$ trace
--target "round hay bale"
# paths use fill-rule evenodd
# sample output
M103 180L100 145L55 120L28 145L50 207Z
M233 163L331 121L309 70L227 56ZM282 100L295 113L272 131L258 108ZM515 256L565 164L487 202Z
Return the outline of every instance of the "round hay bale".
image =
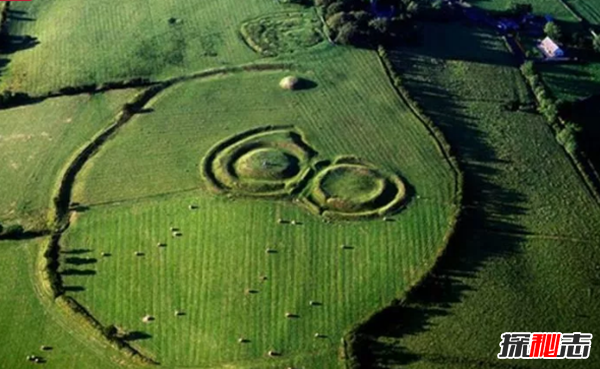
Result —
M143 323L149 323L155 320L155 318L154 317L150 315L147 315L142 318Z
M286 76L288 77L284 77L280 82L279 85L282 89L289 90L293 90L298 89L300 81L299 77L293 76Z

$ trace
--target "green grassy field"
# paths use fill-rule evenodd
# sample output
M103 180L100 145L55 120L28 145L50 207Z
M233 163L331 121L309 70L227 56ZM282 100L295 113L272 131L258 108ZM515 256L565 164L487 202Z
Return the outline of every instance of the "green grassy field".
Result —
M74 153L97 133L110 124L122 105L133 95L133 91L123 90L100 95L70 97L51 99L35 105L0 111L0 220L4 223L19 222L28 227L40 228L45 226L52 193L66 162Z
M510 59L499 37L474 29L451 25L431 25L426 27L424 46L395 50L392 57L403 77L405 85L433 119L438 123L457 152L464 171L468 210L457 240L435 277L430 280L430 288L414 294L405 308L391 311L386 317L384 325L368 333L381 336L372 345L371 349L380 367L437 368L495 368L513 366L498 361L500 334L509 331L577 331L596 332L599 328L595 313L600 307L597 282L600 211L541 116L526 113L505 111L501 105L510 100L530 101L518 70L506 63ZM516 367L569 368L575 364L564 360L521 360ZM576 363L577 368L597 368L600 356L591 354L590 359ZM461 38L470 48L449 48L447 39Z
M9 61L0 71L0 89L22 90L35 95L68 86L144 77L156 80L185 76L211 68L259 62L270 63L270 68L239 68L209 77L183 80L161 91L99 148L76 176L70 201L77 204L60 239L60 272L67 296L78 300L104 326L114 324L128 333L128 344L167 368L262 369L339 367L343 336L358 324L399 299L407 299L402 308L394 307L368 323L365 368L570 368L572 360L524 360L507 364L496 360L501 332L512 331L597 332L599 278L600 209L541 115L506 109L515 102L524 107L535 103L514 61L497 34L455 24L425 24L422 46L390 50L390 58L409 93L447 137L465 172L465 213L455 241L423 289L408 291L430 271L447 244L457 213L457 175L424 124L392 86L376 51L329 45L322 41L314 9L267 0L142 1L89 3L49 0L13 3L9 30L13 43L0 58ZM59 176L78 150L110 123L135 91L126 90L58 98L0 112L0 220L43 228ZM0 368L28 368L27 354L44 356L48 368L114 369L139 367L65 306L49 297L42 271L45 237L0 244ZM561 98L573 99L595 89L595 66L557 66L543 70L544 80ZM575 20L558 0L534 0L534 10L569 23ZM302 90L281 89L280 81L291 74L305 78ZM472 1L473 5L493 10L504 10L509 0ZM598 368L600 355L575 364L583 368ZM327 216L327 212L351 213L349 217ZM20 44L20 35L35 38ZM41 353L41 344L54 347Z
M69 318L57 314L55 305L38 298L41 293L37 284L35 265L37 256L44 240L15 242L0 241L0 312L0 329L4 332L0 336L0 368L26 368L36 365L26 361L26 356L31 355L41 356L45 359L44 368L67 369L113 369L121 367L117 363L124 359L115 351L106 349L103 344L81 335L82 331L65 321ZM39 348L43 345L52 347L51 351L43 351Z
M90 209L76 216L64 239L64 248L92 250L84 255L98 259L90 263L64 258L63 273L66 285L84 287L85 291L72 293L105 324L114 323L152 337L133 342L140 350L168 366L207 366L228 363L240 366L273 362L281 365L331 367L336 363L341 337L353 324L398 298L429 269L442 247L453 215L454 175L422 123L417 120L393 91L374 52L337 48L319 50L317 57L296 60L303 76L315 82L316 88L294 92L282 90L277 82L290 72L265 72L243 73L183 83L163 92L147 106L152 112L138 115L98 152L78 177L73 200ZM388 171L402 175L414 194L406 208L387 223L380 220L330 223L300 207L284 201L232 198L207 191L201 177L200 161L212 146L234 134L269 124L292 125L302 132L319 159L332 159L340 155L355 155ZM267 359L267 350L282 351L281 359ZM147 313L156 317L156 321L146 325L141 320ZM176 227L182 236L173 238L171 227ZM279 219L295 221L297 225L277 223ZM300 318L285 318L285 312L298 314ZM174 317L174 310L184 310L185 316ZM239 337L250 339L249 344L238 344ZM323 306L309 306L310 300L321 302ZM271 254L264 252L269 247L278 252ZM100 252L112 254L101 259ZM327 338L313 337L319 332Z
M261 57L242 42L239 33L242 22L267 14L290 10L314 13L313 9L266 0L246 0L241 2L234 0L203 0L201 4L193 0L166 1L156 0L137 0L124 2L113 0L85 4L72 0L53 0L41 2L24 2L12 4L12 9L21 12L13 15L13 20L9 21L11 35L20 36L26 35L36 38L36 43L15 47L22 50L4 56L10 61L2 71L1 89L25 90L31 93L41 93L62 87L141 77L164 78L222 65L235 65L255 60Z

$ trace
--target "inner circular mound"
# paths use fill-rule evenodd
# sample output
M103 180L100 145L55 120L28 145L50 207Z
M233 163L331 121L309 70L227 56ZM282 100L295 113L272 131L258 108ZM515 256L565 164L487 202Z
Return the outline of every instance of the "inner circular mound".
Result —
M260 148L246 153L239 158L234 165L236 176L240 177L266 181L271 180L278 180L290 178L296 176L300 171L300 167L298 158L278 148Z
M329 218L338 219L365 219L384 216L398 209L402 204L406 195L405 185L399 177L392 173L387 173L367 164L359 162L352 158L339 158L333 164L329 164L314 177L313 183L303 199L304 204L311 210Z
M385 179L381 177L378 173L366 167L350 166L338 166L332 168L326 172L320 182L320 187L324 194L328 202L335 201L339 201L344 203L358 205L372 200L381 194L385 185Z

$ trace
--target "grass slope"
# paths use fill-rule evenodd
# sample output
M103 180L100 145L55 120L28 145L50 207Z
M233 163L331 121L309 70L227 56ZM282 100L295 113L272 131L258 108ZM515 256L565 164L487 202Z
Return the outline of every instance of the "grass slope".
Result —
M16 36L28 35L37 39L37 43L12 47L18 51L4 56L9 62L2 72L1 89L25 90L35 93L44 92L62 87L138 77L163 78L222 65L234 65L255 60L261 57L243 43L239 34L241 24L251 18L284 10L313 12L296 5L284 5L275 1L255 0L204 0L200 2L193 0L136 0L124 2L117 0L108 0L86 4L73 0L51 0L42 2L23 2L13 4L12 9L21 13L14 13L10 23L10 34Z
M295 92L281 90L277 83L287 73L267 72L238 74L184 83L168 90L150 103L151 112L137 116L89 162L78 179L74 200L91 207L70 226L63 244L68 249L86 248L97 261L80 265L65 259L65 282L71 286L83 286L85 291L73 294L106 324L111 322L151 335L133 344L168 366L264 365L331 367L335 364L342 335L355 323L399 297L426 272L440 250L453 213L454 176L426 129L406 108L391 87L374 52L331 47L306 60L297 59L317 88ZM319 157L332 159L340 155L356 155L385 170L401 174L417 195L392 223L381 221L327 224L302 208L282 202L232 199L205 191L200 175L200 160L214 144L236 133L267 124L292 124L304 133L309 144L319 152ZM266 359L267 350L282 350L281 360ZM140 319L148 313L158 317L155 323L144 325ZM278 218L298 221L301 225L277 225ZM173 238L169 227L178 227L183 236ZM240 335L252 341L245 346L236 342ZM309 307L309 300L323 301L323 306ZM300 314L299 319L286 319L285 312ZM175 309L186 311L186 316L175 318ZM266 247L277 249L277 254L265 254ZM314 333L324 333L328 338L314 339ZM111 257L99 258L99 252L110 252ZM342 243L355 247L350 250L341 250ZM157 242L167 242L166 248L157 248ZM196 211L187 209L189 204L199 205ZM258 294L244 293L248 289L257 289ZM145 252L143 257L134 256L135 251ZM261 283L261 274L270 278Z
M47 211L55 184L65 163L71 155L98 132L111 123L119 108L133 95L133 91L123 90L100 95L70 97L51 99L35 105L0 111L0 221L9 222L20 222L27 226L41 227L45 225Z
M511 58L503 50L503 43L494 36L478 30L454 25L431 25L426 28L425 44L420 48L398 50L392 54L406 85L425 110L441 127L457 152L465 172L466 191L469 210L456 248L452 249L430 288L414 295L410 306L391 313L383 326L371 333L381 335L372 348L383 368L403 363L409 368L492 368L505 367L496 358L501 333L508 331L582 331L595 333L600 327L595 311L599 309L597 282L600 211L540 115L503 111L501 104L514 99L530 100L517 69L506 63ZM517 367L554 368L570 368L574 364L565 360L521 360ZM598 368L598 355L591 355L590 359L576 363L577 368ZM448 48L444 38L461 39L472 48ZM433 49L438 57L430 57ZM477 40L487 40L484 45Z

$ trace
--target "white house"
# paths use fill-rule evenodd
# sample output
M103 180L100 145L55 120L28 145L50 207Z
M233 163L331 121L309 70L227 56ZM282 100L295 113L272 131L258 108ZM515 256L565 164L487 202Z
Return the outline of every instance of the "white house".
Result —
M553 41L550 37L546 37L545 39L541 41L538 47L543 53L547 58L555 58L562 57L566 54L564 52L557 43Z

